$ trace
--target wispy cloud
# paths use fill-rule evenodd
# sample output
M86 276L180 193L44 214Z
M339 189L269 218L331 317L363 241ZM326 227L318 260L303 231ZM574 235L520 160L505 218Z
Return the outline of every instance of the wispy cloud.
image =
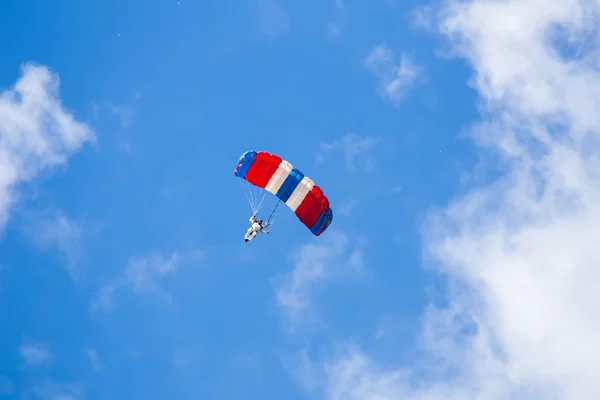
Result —
M115 281L105 285L98 291L94 297L92 307L106 312L110 311L114 294L120 289L124 288L128 288L135 294L139 294L150 293L161 298L161 300L170 305L171 298L167 291L161 287L160 282L168 275L174 272L180 264L180 257L179 253L172 253L168 259L160 254L153 253L144 257L138 257L130 259L122 277Z
M287 34L290 28L290 18L286 10L278 0L258 0L259 14L259 22L261 31L266 34L272 36L281 36Z
M339 21L332 21L327 27L327 35L326 35L328 40L336 40L341 37L342 33L342 29L341 24Z
M88 125L76 120L72 114L63 107L58 91L59 87L59 78L46 67L32 64L24 64L21 70L22 75L12 88L0 93L0 229L3 229L9 217L9 211L16 198L15 188L18 183L32 180L43 170L66 163L69 155L78 150L86 142L95 140L94 134Z
M23 399L28 399L33 398L41 400L83 400L85 397L84 385L77 383L71 383L55 381L50 379L45 380L35 384L23 391L22 396Z
M106 107L109 113L113 116L119 119L122 127L126 128L130 126L132 122L134 114L133 106L129 105L118 105L111 103L107 103Z
M407 55L402 54L397 62L394 53L390 48L383 44L375 47L364 60L365 67L373 71L379 81L378 86L378 90L382 97L397 104L404 99L418 78L421 71L410 59Z
M370 153L377 141L376 137L370 136L361 137L356 134L346 134L342 139L327 143L321 143L321 151L317 156L317 162L324 162L324 154L339 151L343 152L347 168L351 170L356 170L356 160L360 158L363 162L365 169L369 172L374 166L374 162Z
M335 0L335 16L332 22L329 23L327 31L327 40L336 40L340 38L342 34L343 28L343 22L345 14L345 4L344 0Z
M353 202L349 202L341 204L341 206L338 212L338 214L345 215L349 215L356 206L358 202L354 201Z
M92 302L92 308L96 310L101 310L108 313L111 309L114 295L119 288L123 285L122 281L118 281L109 283L103 286L94 294Z
M278 303L285 313L291 328L293 330L302 317L306 317L310 308L311 294L315 286L319 286L328 281L339 279L350 273L359 272L362 268L362 251L356 247L351 247L347 237L343 234L329 229L326 236L320 237L318 241L303 246L289 257L294 264L293 270L288 274L279 278L275 290ZM352 244L360 247L360 240Z
M457 54L469 61L476 74L472 82L480 97L483 121L473 127L472 136L484 151L491 151L500 156L506 175L457 198L444 210L433 214L424 228L427 256L450 279L449 304L446 308L431 307L425 315L422 339L426 358L395 367L383 366L358 347L350 347L326 365L327 397L332 400L373 398L384 399L585 399L600 398L600 383L597 378L600 356L597 340L600 335L600 272L600 248L595 244L600 223L600 187L598 183L600 124L600 74L597 67L599 48L597 24L592 16L600 14L600 4L576 0L524 1L520 2L472 0L461 2L448 1L440 14L440 29L451 41Z
M304 389L311 392L319 389L325 381L318 364L311 358L305 349L303 349L290 356L285 357L283 361L284 366L289 372L298 382Z
M61 210L56 210L49 214L42 214L34 213L30 214L30 221L24 224L23 229L28 238L33 241L36 245L43 249L55 248L64 256L66 264L73 276L77 277L77 272L76 267L82 261L83 253L81 241L83 236L83 225L81 222L72 220L65 215Z
M29 344L24 344L20 347L19 352L24 361L26 365L31 366L46 364L51 361L52 356L48 348L44 345L37 343L31 343Z
M179 266L179 255L176 252L166 259L160 254L153 254L149 256L140 258L134 258L129 261L128 267L125 271L125 279L130 285L132 289L135 293L143 293L155 290L158 281L168 274L172 273Z
M133 122L135 114L135 105L142 97L142 92L135 92L132 99L123 103L107 102L101 103L91 102L92 111L95 118L100 118L104 112L105 113L119 120L121 126L124 128L130 127Z
M103 370L102 369L102 365L99 359L99 357L96 350L92 348L88 349L87 349L86 353L88 357L92 370L97 371Z

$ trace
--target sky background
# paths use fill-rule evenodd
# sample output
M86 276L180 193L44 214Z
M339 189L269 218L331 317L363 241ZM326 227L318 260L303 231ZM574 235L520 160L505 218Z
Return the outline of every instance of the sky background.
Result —
M4 1L0 9L0 301L0 398L29 400L132 399L158 400L227 399L327 400L466 399L599 399L600 321L600 249L595 242L600 219L599 161L600 97L598 2L579 0L352 1L226 0L217 2L171 1ZM243 243L251 210L233 170L240 155L250 149L280 154L322 187L334 210L334 222L322 236L314 237L287 208L281 209L270 235ZM273 198L261 215L268 216Z

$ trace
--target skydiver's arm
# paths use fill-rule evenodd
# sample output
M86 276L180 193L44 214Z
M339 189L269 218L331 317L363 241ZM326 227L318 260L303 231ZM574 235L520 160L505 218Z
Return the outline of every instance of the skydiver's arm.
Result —
M260 232L266 234L270 233L270 231L265 231L264 228L260 230Z

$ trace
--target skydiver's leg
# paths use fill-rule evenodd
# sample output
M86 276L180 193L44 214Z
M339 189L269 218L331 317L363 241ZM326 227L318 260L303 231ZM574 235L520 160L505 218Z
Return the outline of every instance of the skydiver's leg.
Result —
M246 242L251 240L255 238L256 236L256 232L252 231L251 234L246 236L245 240Z

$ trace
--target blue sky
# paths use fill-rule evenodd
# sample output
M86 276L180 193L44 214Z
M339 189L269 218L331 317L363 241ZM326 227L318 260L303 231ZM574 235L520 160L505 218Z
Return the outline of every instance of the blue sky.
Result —
M580 18L583 5L579 0L549 1L548 12L538 13L535 0L496 2L349 1L299 2L268 0L206 2L178 1L23 1L8 2L0 17L0 91L0 399L285 399L370 400L413 399L593 398L600 388L588 375L599 358L588 347L572 357L556 349L585 348L583 337L597 337L596 314L574 316L585 302L596 303L594 267L600 256L583 243L597 228L593 141L600 127L593 105L600 105L600 77L593 67L596 28ZM242 239L251 211L233 169L240 155L247 150L266 150L286 158L322 187L336 213L331 227L316 238L286 209L281 210L271 234L245 244ZM500 24L498 15L515 20L515 24ZM549 258L548 247L565 249Z

